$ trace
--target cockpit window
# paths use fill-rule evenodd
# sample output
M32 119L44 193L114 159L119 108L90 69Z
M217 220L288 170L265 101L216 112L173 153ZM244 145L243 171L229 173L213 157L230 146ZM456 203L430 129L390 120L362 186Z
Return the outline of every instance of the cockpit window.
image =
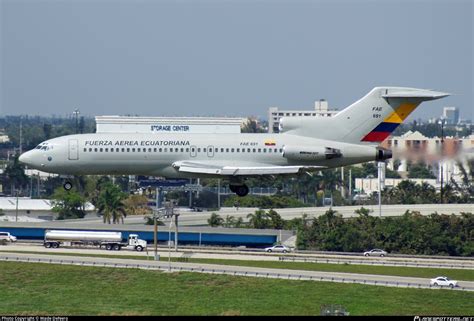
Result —
M53 149L53 146L48 144L49 143L43 143L39 144L39 145L35 147L35 149L44 150L44 151Z

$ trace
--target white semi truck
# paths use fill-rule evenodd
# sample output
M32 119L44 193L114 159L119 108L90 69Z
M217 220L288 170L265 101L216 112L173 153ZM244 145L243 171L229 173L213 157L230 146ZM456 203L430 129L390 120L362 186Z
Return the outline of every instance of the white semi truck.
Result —
M44 245L47 248L57 248L61 245L93 245L103 247L107 250L114 250L119 251L123 247L127 247L135 250L139 252L146 248L147 244L146 240L139 239L137 234L130 234L127 243L122 242L122 232L83 231L62 230L45 230Z

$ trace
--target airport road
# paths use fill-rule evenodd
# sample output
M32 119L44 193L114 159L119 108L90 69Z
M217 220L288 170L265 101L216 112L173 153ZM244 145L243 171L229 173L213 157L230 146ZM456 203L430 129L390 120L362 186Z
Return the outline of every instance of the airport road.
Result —
M382 217L403 215L407 210L420 212L423 215L429 215L436 212L440 214L454 214L458 215L462 212L474 212L474 204L412 204L410 205L382 205ZM237 219L240 218L247 222L247 214L256 212L257 208L239 208L232 207L228 208L221 208L221 210L212 212L198 212L180 211L179 222L179 226L208 226L207 221L213 212L224 218L228 215L233 216ZM300 218L303 214L307 214L309 218L322 216L330 207L304 207L302 208L287 208L275 209L283 218L287 220L295 218ZM378 205L358 205L356 206L335 206L331 208L338 212L344 217L354 217L359 216L353 212L363 206L372 211L370 215L375 216L379 215ZM129 216L125 218L125 224L143 224L144 220L143 216ZM86 222L95 223L102 223L102 218L89 218ZM84 223L86 220L63 221L68 224ZM164 222L169 222L169 219L163 219Z
M252 252L229 250L194 249L190 250L182 249L176 253L172 247L168 253L168 248L164 247L159 247L158 254L163 257L181 257L185 256L189 258L204 259L238 260L249 261L279 261L339 264L371 265L408 267L469 269L474 271L474 260L467 260L419 258L386 257L382 258L378 257L371 257L340 255L308 254L292 253L283 254L259 252ZM0 246L0 252L6 252L11 251L18 252L57 253L85 254L94 255L137 256L147 257L147 252L138 252L125 249L121 251L107 251L103 249L94 248L90 247L86 248L80 248L64 247L56 249L46 249L40 243L32 244L17 243L6 246ZM153 247L148 247L148 256L153 256Z
M298 280L326 281L333 282L354 283L383 286L439 289L439 287L429 287L429 279L421 278L378 275L346 273L279 269L238 266L228 266L211 264L167 262L135 260L115 258L77 257L40 254L32 254L0 253L0 261L17 261L35 263L37 262L42 263L76 265L89 266L99 266L121 268L132 268L151 269L175 272L179 271L220 274L225 274L239 276L245 276L275 278ZM459 287L453 290L474 291L474 282L466 281L459 281Z

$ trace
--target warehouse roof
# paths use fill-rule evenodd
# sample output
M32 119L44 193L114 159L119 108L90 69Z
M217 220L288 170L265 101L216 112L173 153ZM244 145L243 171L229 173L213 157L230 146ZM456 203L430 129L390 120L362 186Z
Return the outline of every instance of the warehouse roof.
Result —
M51 200L47 199L34 199L22 197L18 197L18 210L24 210L47 211L51 211L53 207ZM5 210L11 211L12 210L16 210L17 203L17 197L0 197L0 209ZM86 206L86 211L94 211L95 207L91 203L87 202L85 208Z

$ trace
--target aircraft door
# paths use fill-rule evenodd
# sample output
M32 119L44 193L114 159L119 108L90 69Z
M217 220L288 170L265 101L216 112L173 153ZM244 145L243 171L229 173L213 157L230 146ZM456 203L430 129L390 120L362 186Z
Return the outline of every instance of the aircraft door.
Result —
M69 144L68 155L68 159L71 160L78 160L79 158L79 154L78 149L79 151L78 144L78 140L76 139L70 139L68 143Z
M214 147L210 145L209 147L208 145L207 152L208 157L210 157L210 158L214 156Z
M196 157L197 153L197 149L196 146L190 146L190 156L192 157Z

